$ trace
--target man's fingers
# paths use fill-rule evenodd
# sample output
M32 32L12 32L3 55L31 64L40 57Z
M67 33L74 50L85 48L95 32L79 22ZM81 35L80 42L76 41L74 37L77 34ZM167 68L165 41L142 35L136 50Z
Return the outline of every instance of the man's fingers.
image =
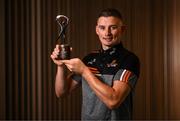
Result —
M53 60L57 58L56 56L52 54L51 56L50 56Z
M64 64L60 61L62 60L59 60L53 59L54 63L60 66Z
M72 69L71 68L67 66L68 70L72 72Z
M70 60L61 60L62 63L66 64L70 64Z
M66 64L64 63L68 69L72 72L72 66L68 64Z
M55 64L60 65L64 64L65 63L61 62L63 60L57 60L57 55L53 55L53 54L50 56Z
M56 44L56 48L59 48L60 45L58 44Z

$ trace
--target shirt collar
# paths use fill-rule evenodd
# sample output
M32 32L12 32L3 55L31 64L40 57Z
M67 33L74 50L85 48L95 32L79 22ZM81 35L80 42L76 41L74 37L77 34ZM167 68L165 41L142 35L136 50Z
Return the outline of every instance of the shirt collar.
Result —
M102 45L100 51L101 53L105 53L114 54L112 53L116 52L116 50L121 49L123 48L123 44L121 43L118 44L106 50L103 50Z

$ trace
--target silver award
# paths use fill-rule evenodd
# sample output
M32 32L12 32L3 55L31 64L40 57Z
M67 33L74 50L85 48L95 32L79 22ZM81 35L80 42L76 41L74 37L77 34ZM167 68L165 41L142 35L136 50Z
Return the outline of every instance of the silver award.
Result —
M69 23L69 18L63 15L58 15L56 18L56 20L59 26L59 35L57 41L59 40L61 41L57 43L61 46L59 46L60 51L58 59L70 59L70 46L66 41L66 29Z

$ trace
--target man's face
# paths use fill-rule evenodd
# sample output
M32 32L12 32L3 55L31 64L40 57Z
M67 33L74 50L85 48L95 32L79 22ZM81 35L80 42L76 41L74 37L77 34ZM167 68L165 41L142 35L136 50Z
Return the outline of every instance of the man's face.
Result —
M111 47L120 43L120 39L123 33L124 29L123 23L122 22L119 18L111 16L107 17L100 17L97 22L96 31L97 35L98 35L102 45L103 49L105 49L105 50Z

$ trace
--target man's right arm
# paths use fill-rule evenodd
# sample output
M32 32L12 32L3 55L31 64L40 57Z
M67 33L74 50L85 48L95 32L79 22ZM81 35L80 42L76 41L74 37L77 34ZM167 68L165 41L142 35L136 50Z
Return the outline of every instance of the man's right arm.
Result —
M55 81L55 92L58 98L59 97L60 97L66 94L67 94L73 90L78 84L76 81L71 79L70 76L67 76L67 69L65 65L61 62L62 61L57 59L60 51L59 49L59 45L55 45L57 46L54 49L54 50L51 55L51 58L53 61L57 66L57 71Z
M57 66L57 71L55 81L55 92L57 97L62 97L68 94L76 87L77 87L78 83L69 76L67 76L67 70L65 66L65 65L61 66Z

